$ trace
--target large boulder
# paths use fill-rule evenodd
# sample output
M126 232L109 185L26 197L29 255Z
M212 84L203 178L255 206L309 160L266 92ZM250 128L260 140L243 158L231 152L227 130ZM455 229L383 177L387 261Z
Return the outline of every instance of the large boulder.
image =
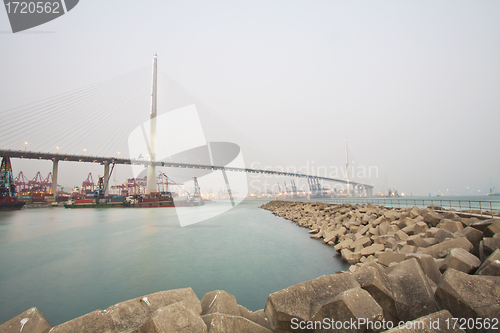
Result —
M178 302L156 310L146 322L130 333L162 333L166 332L187 333L207 333L207 326L198 313L192 310L190 306L185 306L184 302Z
M438 332L457 333L466 332L458 327L453 325L454 321L452 316L449 311L443 310L426 316L421 317L410 322L404 323L397 327L390 330L386 331L386 333L428 333Z
M317 329L314 331L322 332L326 332L333 329L331 320L333 319L337 322L354 322L359 323L364 320L365 323L351 327L343 327L341 330L335 329L336 332L365 332L367 327L367 322L381 321L383 318L383 311L380 306L367 291L358 287L343 292L333 298L322 301L323 304L313 317L312 322L320 321L325 324L321 330Z
M360 286L351 274L346 273L324 276L294 285L269 295L264 311L268 319L273 330L291 331L291 321L295 318L300 321L306 321L310 320L322 305L322 301L336 296L342 292Z
M424 248L419 249L416 253L429 254L436 258L444 258L449 254L452 249L457 248L462 248L465 250L470 252L473 248L472 244L466 237L457 238L446 240L441 243Z
M52 327L41 312L36 308L34 307L11 319L0 326L0 333L16 333L20 332L35 333L46 333L50 331Z
M500 276L500 250L497 249L486 259L476 272L476 275L481 275Z
M224 333L228 332L241 333L272 333L272 331L245 318L240 316L234 316L226 314L220 313L210 313L201 317L205 323L208 328L208 333Z
M465 273L469 273L476 270L481 264L481 260L469 252L461 248L455 248L448 254L440 268L441 271L443 272L450 268L458 270Z
M436 299L442 309L447 309L456 318L480 318L483 320L486 318L498 318L500 314L500 277L471 275L452 269L448 269L444 274L439 284L435 294Z

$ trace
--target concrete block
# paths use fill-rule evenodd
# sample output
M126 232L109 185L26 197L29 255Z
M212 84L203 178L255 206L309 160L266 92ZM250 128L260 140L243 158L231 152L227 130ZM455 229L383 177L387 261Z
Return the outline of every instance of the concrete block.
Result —
M392 283L391 290L394 298L396 310L396 315L400 320L407 321L413 320L419 317L430 314L439 310L438 306L434 298L434 294L431 288L424 272L415 257L398 263L387 276Z
M437 285L440 281L442 275L437 264L435 260L432 256L427 254L422 254L413 253L405 255L407 259L415 258L421 267L427 277L433 281Z
M207 326L200 316L188 306L185 306L184 302L178 302L162 308L155 311L147 321L139 327L132 331L132 333L148 333L152 332L159 333L168 332L191 333L207 333Z
M383 319L383 310L380 306L367 291L359 287L344 291L335 297L331 299L324 300L322 305L313 317L313 321L322 321L326 318L330 319L334 318L334 320L343 322L348 321L353 321L357 323L361 318L371 322L380 321ZM366 324L349 329L350 332L357 332L361 333L366 331Z
M461 237L465 237L472 243L474 248L473 247L472 253L477 257L479 257L479 249L480 241L481 241L483 237L483 233L477 229L470 227L466 227L466 228L454 234L454 236L458 238Z
M433 227L432 228L425 230L425 238L434 238L436 234L440 229Z
M468 226L470 226L482 232L483 232L492 224L497 221L499 220L495 219L488 219L486 220L481 220L473 223Z
M396 241L401 242L399 241L404 241L409 237L406 233L401 230L399 230L395 232L395 236L394 237Z
M500 276L500 250L497 249L486 259L476 272L475 274L477 275L481 275Z
M491 225L486 228L483 233L484 233L484 237L492 237L496 234L500 233L500 220L498 220L493 222L492 221Z
M16 333L20 332L33 333L46 333L50 331L52 327L41 312L37 308L33 307L17 316L11 319L0 326L0 333Z
M402 261L406 259L406 254L402 253L388 252L384 252L379 254L378 258L378 262L383 265L388 266L392 263L395 262L397 263Z
M406 244L401 248L399 252L402 253L408 254L413 253L414 253L419 249L415 246Z
M291 319L296 318L299 320L310 320L312 316L321 306L320 301L325 299L334 297L344 291L350 289L360 287L359 283L355 280L352 274L335 274L321 277L294 285L269 295L264 311L270 323L272 329L285 331L290 330L291 324Z
M204 322L208 328L208 333L224 333L228 332L241 333L272 333L272 331L258 324L243 317L237 316L233 316L225 314L219 313L210 313L212 314L203 315L201 318ZM164 332L170 332L169 330Z
M407 324L405 323L400 326L394 328L384 332L387 333L431 333L436 332L459 333L465 333L465 331L461 329L456 325L455 327L447 324L446 320L450 323L454 323L453 317L450 312L446 310L444 310L425 316L424 316L414 320Z
M411 235L413 236L409 236L406 240L407 244L410 245L418 247L427 247L428 245L428 243L423 238L418 235Z
M450 268L452 268L465 273L469 273L476 270L481 264L481 261L477 257L465 250L461 248L452 249L445 259L440 269L443 272Z
M444 219L437 225L437 229L438 228L449 231L449 232L454 233L464 229L463 225L461 222L453 221L449 219Z
M431 211L427 213L424 217L424 222L425 222L434 227L440 222L443 217L442 215L436 212L431 210Z
M382 251L386 248L385 247L383 244L374 244L370 246L364 248L360 250L361 255L365 256L369 256L370 255L375 254L375 252Z
M500 249L500 238L489 238L485 237L482 241L484 254L487 256L491 255L495 250Z
M205 294L201 301L202 312L200 313L203 315L214 313L221 313L236 316L240 316L240 310L237 303L236 298L228 292L221 290L217 290Z
M452 269L448 269L444 274L439 284L435 294L436 299L441 308L447 310L456 318L497 318L500 314L500 304L498 301L500 298L500 277L494 276L471 275Z
M439 229L436 233L434 239L439 243L440 243L447 239L451 239L455 238L454 234L449 231L441 229Z
M414 226L414 234L419 234L424 232L429 229L428 225L424 222L417 222Z
M465 250L470 252L473 248L472 244L466 237L461 237L443 241L444 242L425 248L420 248L416 253L429 254L435 258L444 258L450 253L452 249L457 248L462 248Z

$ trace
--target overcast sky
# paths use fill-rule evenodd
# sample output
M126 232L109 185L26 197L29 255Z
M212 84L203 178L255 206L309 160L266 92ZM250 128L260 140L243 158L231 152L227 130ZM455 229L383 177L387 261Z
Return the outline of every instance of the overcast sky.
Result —
M347 138L353 166L377 167L378 174L366 180L385 194L390 187L409 194L482 194L494 186L500 191L500 3L496 1L229 1L166 1L82 0L72 11L55 20L22 33L12 34L5 10L0 9L0 112L128 73L150 65L152 55L158 51L160 69L245 136L252 138L257 147L263 147L284 164L298 167L312 164L338 168L345 167L344 140ZM80 183L88 172L102 168L87 164L73 167L64 166L61 172L62 185L72 186ZM51 170L50 162L26 164L15 161L15 175L22 169L30 179L38 169L47 173ZM74 124L75 128L91 135L91 128L80 129Z

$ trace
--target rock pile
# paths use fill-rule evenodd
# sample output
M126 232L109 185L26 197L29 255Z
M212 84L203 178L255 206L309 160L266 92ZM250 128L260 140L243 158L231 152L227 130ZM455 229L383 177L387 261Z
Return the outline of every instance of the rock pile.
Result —
M447 318L478 318L477 325L465 326L467 332L497 332L489 325L479 327L482 320L500 318L500 219L480 220L476 218L462 218L452 211L442 211L431 208L389 208L371 205L334 205L319 203L272 201L261 207L311 230L311 238L322 239L323 243L330 245L351 265L348 272L305 282L270 295L265 310L273 329L282 332L291 331L293 317L305 322L321 320L326 312L341 320L375 318L396 325L403 322L416 321L431 321L439 317L442 323ZM349 305L346 293L351 294L360 288L368 293L357 292L356 302ZM394 331L415 332L419 330L404 330L400 328ZM370 331L365 327L358 332ZM324 280L321 287L315 285ZM342 290L330 291L334 287ZM354 310L346 314L346 309Z

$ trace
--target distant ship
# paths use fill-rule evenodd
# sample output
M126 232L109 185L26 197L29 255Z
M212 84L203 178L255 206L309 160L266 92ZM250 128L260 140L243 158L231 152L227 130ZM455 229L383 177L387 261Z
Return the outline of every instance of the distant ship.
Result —
M490 188L490 192L489 192L488 196L500 196L500 193L496 192L498 193L493 193L494 188Z
M19 202L17 197L15 184L10 159L8 156L3 156L2 161L0 167L0 210L20 210L25 204L25 202Z

